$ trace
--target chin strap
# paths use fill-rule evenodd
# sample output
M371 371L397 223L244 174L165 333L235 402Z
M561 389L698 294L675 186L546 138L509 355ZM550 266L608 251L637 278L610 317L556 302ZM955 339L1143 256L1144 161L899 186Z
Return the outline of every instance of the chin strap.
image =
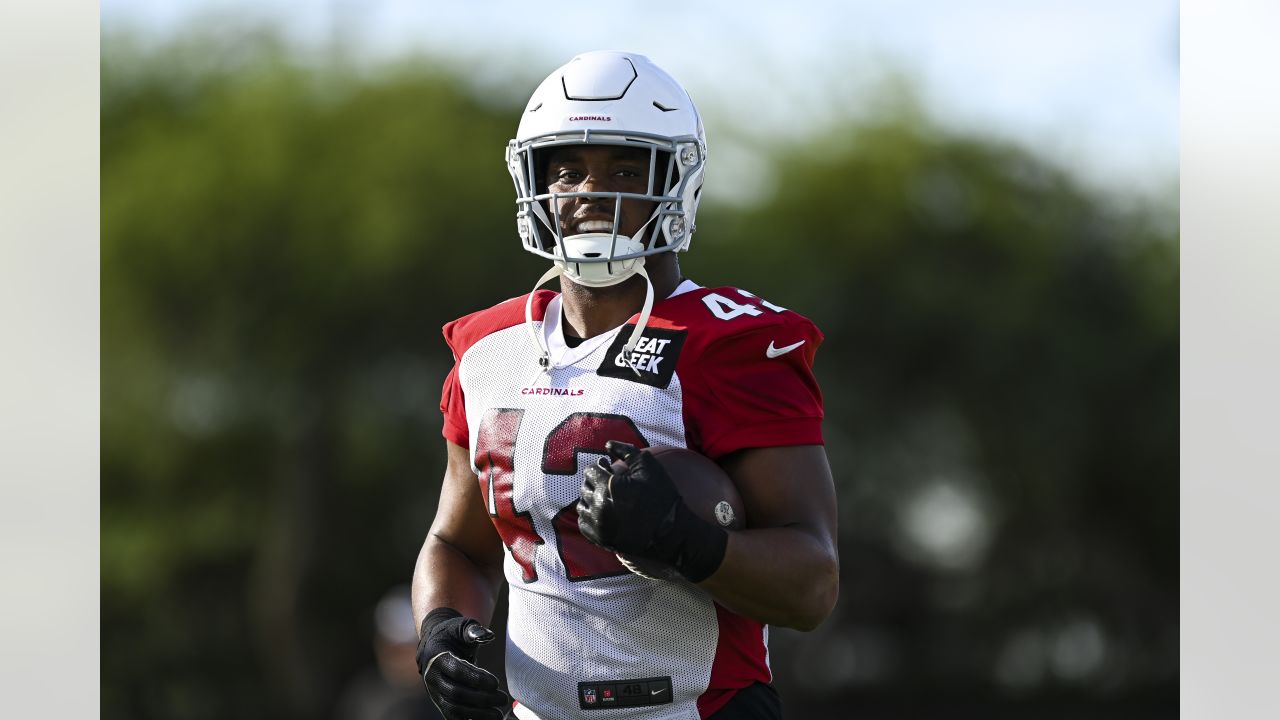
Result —
M640 339L649 319L654 301L654 292L652 283L645 269L642 265L636 272L646 280L646 297L640 313L638 321L622 351L623 356L637 377L641 377L640 371L635 367L634 360L635 349Z
M530 338L538 352L538 363L540 372L549 373L550 367L550 353L542 333L535 329L532 314L532 304L536 290L551 280L564 274L564 269L559 265L553 265L537 282L526 300L525 315L525 326ZM640 372L634 365L634 353L649 319L654 301L654 292L652 283L642 264L636 272L646 280L646 296L637 323L622 350L622 354L633 371L640 378Z
M532 317L532 305L535 293L542 285L563 274L564 270L558 263L541 276L528 296L526 301L525 316L526 321L525 326L531 340L539 353L538 362L541 372L549 372L550 362L550 354L541 332L535 330Z

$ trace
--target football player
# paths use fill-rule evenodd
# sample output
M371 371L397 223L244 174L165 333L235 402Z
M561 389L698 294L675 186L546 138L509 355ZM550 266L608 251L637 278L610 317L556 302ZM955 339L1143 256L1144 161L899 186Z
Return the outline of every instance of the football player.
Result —
M616 51L579 54L550 75L533 93L505 157L517 193L516 227L525 249L552 262L533 292L448 323L443 333L456 358L441 399L448 459L438 510L414 570L413 605L421 633L417 661L429 693L446 718L781 718L768 657L768 626L813 630L831 613L839 590L834 487L821 435L822 400L810 366L823 336L807 318L740 289L703 287L682 275L676 254L689 248L708 157L702 120L685 89L644 56ZM687 447L711 458L727 471L742 496L748 527L732 533L696 516L683 504L673 480L645 447ZM493 675L474 664L477 647L495 638L488 626L503 580L509 586L506 656L507 695ZM617 554L658 561L676 569L677 580L656 580L627 571ZM537 288L558 277L560 293Z

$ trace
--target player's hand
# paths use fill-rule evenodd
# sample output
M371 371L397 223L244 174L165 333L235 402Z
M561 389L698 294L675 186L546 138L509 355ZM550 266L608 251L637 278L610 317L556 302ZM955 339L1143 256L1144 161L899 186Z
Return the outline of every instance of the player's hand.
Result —
M580 531L591 542L614 551L644 557L652 557L658 543L669 531L675 515L675 509L682 501L669 475L652 454L625 443L610 441L606 445L608 456L614 461L611 465L608 458L601 458L598 463L587 468L580 493L579 518Z
M658 460L650 453L623 442L610 441L605 444L609 460L602 458L598 463L587 468L578 503L579 530L588 540L617 553L655 560L670 565L691 581L700 582L718 569L727 545L727 532L696 517L683 502L670 476Z
M446 720L502 720L510 707L510 698L499 688L499 682L494 675L474 664L477 647L494 639L492 630L450 608L436 608L424 618L416 656L418 668L430 697Z

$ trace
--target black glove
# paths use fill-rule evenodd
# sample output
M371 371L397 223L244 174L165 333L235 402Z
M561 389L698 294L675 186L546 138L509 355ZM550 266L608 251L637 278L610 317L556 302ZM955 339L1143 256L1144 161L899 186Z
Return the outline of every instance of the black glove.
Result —
M617 553L654 560L670 565L691 582L700 582L718 570L726 550L729 535L725 530L699 518L685 505L666 470L651 453L619 441L607 441L606 449L612 465L604 458L586 469L578 505L579 529L588 540Z
M442 607L431 611L423 620L416 656L418 668L430 697L446 720L502 720L511 706L509 697L500 689L498 678L474 664L477 647L494 639L492 630L450 608Z

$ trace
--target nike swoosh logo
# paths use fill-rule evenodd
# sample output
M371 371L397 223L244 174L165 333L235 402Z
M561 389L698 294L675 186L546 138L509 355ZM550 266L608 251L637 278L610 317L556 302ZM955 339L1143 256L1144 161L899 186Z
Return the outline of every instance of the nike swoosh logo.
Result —
M767 358L776 358L798 348L807 341L802 340L793 344L778 348L775 347L772 340L766 351Z
M651 695L656 695L662 693L666 691L666 688L659 688L661 689L651 691Z

